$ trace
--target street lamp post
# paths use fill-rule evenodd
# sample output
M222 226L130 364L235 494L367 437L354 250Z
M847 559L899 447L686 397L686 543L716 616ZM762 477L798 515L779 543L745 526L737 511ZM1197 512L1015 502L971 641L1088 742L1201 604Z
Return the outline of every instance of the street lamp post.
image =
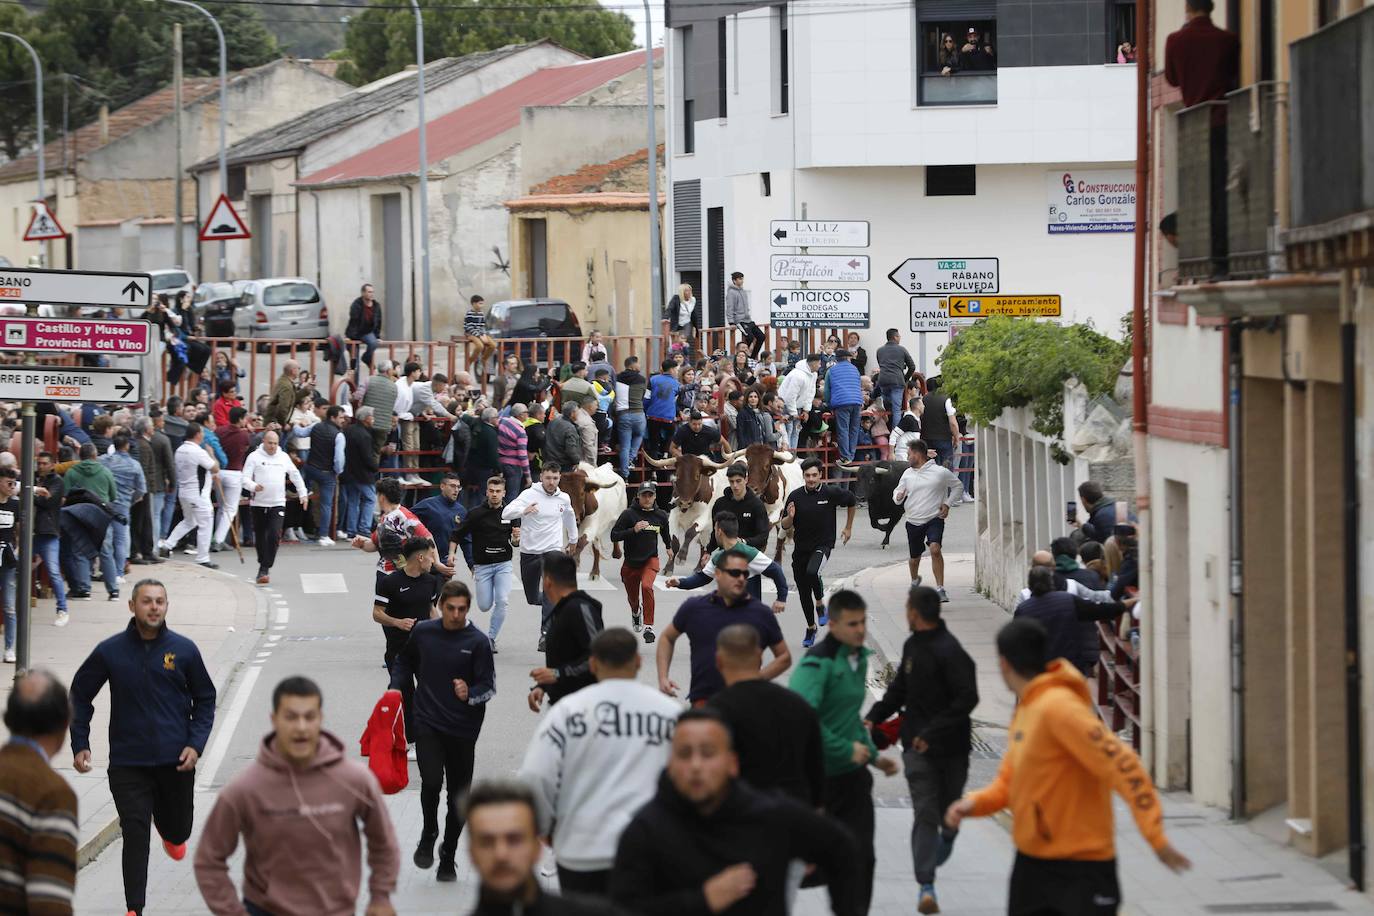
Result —
M418 166L420 206L420 271L422 295L422 306L419 339L429 341L432 334L430 286L429 241L429 220L425 96L425 63L423 18L418 0L409 0L415 16L416 36L418 131Z
M652 313L650 317L650 329L662 314L661 244L659 218L655 96L654 77L654 53L649 2L643 0L646 28L646 92L648 115L647 123L648 137L648 172L650 233L649 237L650 257Z
M35 71L36 83L37 133L37 197L40 202L45 202L45 159L43 73L40 60L34 48L27 40L16 34L8 32L0 32L0 37L8 37L20 43L27 51L32 59Z
M219 56L219 183L221 193L227 194L227 49L224 33L215 16L203 7L191 0L164 0L166 2L194 9L209 19L215 30L218 42ZM222 281L226 279L226 241L220 240L219 245L218 278ZM175 231L180 232L182 227L178 226Z

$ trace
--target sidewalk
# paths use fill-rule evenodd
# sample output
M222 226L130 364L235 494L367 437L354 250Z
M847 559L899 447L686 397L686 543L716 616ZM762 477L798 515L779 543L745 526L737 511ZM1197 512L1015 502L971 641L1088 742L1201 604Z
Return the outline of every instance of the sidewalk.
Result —
M1167 871L1140 836L1124 803L1114 798L1119 875L1124 903L1122 912L1136 916L1201 916L1223 912L1305 912L1336 911L1374 915L1374 900L1349 889L1316 861L1253 831L1247 824L1229 821L1223 811L1195 803L1186 793L1162 793L1164 822L1174 845L1193 861L1193 870L1180 877ZM972 554L946 555L946 587L952 601L944 606L945 623L977 663L980 702L974 713L974 747L968 786L975 789L992 779L1006 742L1006 728L1013 710L1012 696L1000 679L995 646L996 631L1011 615L974 591ZM865 595L877 612L870 616L870 644L876 651L879 666L898 662L907 633L904 606L910 582L906 563L865 570L848 583ZM947 876L954 877L957 860L971 853L1004 863L1008 870L999 872L986 860L978 870L987 881L960 886L960 912L1004 912L1011 855L999 842L987 845L988 835L964 830ZM879 843L899 842L892 827L885 828L880 817ZM941 869L941 903L946 906L946 872ZM922 570L926 583L933 585L927 557ZM885 856L879 847L880 877Z
M103 587L95 582L92 599L69 602L70 624L62 630L53 626L55 603L52 599L39 600L32 610L31 667L51 669L68 687L78 668L98 642L124 629L131 617L127 602L134 583L145 576L165 582L169 595L168 625L193 640L199 647L222 700L228 681L257 638L265 622L265 609L260 613L258 596L249 585L225 573L203 570L191 563L173 559L157 566L134 566L121 589L120 601L107 601ZM96 698L90 738L94 768L84 775L74 771L69 745L52 762L77 792L80 836L77 867L87 863L118 834L118 821L106 778L109 717L108 691L104 689ZM0 703L5 702L12 687L12 678L0 679Z

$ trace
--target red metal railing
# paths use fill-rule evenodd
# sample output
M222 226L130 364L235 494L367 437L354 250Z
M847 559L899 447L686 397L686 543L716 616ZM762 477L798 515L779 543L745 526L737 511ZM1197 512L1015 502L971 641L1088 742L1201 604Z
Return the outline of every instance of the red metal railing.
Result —
M1097 668L1097 703L1099 714L1115 733L1119 734L1124 730L1129 730L1132 747L1138 752L1141 746L1141 705L1138 652L1128 637L1121 637L1115 621L1098 623L1099 647L1099 660Z

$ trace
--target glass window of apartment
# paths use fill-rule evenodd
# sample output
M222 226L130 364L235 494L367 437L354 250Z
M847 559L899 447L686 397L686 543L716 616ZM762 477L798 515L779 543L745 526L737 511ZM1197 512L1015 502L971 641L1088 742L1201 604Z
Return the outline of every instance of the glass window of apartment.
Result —
M682 88L682 152L686 154L695 153L695 91L692 78L693 70L693 31L690 25L679 30L680 83Z
M918 26L920 49L918 100L921 105L996 103L997 96L995 19L966 19L962 20L921 21Z
M775 114L785 114L789 113L790 79L788 10L788 5L784 3L772 8L771 14L772 20L771 27L772 37L771 44L772 70L773 110Z
M1132 0L1107 0L1107 34L1109 42L1106 63L1133 64L1136 60L1136 3Z

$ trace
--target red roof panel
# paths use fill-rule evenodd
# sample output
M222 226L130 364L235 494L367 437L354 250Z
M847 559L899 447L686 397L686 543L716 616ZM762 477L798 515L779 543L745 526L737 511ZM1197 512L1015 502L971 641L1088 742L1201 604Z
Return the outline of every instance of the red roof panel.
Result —
M432 165L518 127L523 107L563 104L643 66L644 51L639 50L564 66L542 69L459 109L427 122L427 161ZM303 186L329 184L416 174L418 156L418 129L406 133L340 162L303 177L296 183ZM655 49L656 62L661 61L662 49Z

